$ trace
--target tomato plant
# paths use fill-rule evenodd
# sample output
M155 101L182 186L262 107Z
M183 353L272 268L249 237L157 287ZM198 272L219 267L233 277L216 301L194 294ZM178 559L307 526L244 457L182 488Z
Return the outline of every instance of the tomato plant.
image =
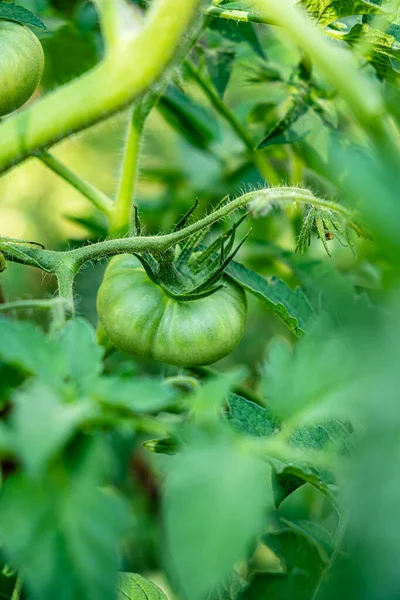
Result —
M19 4L0 0L0 519L0 597L9 600L253 600L395 599L400 592L397 558L400 548L398 453L399 258L400 88L399 70L400 16L398 3L387 0L72 0L20 0Z

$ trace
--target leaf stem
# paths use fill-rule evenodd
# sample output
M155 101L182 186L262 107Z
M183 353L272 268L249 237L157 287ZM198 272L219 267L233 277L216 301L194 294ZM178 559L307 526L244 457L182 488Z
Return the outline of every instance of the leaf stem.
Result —
M12 595L11 600L20 600L23 587L23 581L22 577L18 574L16 581L13 591Z
M184 64L188 72L205 94L215 109L226 121L241 140L250 154L254 163L259 171L265 178L268 183L274 185L279 185L280 181L280 177L265 156L255 150L255 144L252 138L248 133L246 129L231 110L227 104L220 98L218 94L201 73L188 59Z
M80 192L97 208L109 217L113 214L113 201L105 194L90 183L84 180L52 154L46 151L41 153L38 157L45 165L71 185L73 187Z

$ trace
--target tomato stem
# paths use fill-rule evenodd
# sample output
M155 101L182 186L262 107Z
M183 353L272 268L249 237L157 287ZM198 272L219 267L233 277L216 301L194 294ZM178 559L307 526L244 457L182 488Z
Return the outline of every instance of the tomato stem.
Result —
M73 187L80 192L97 208L109 217L112 215L113 207L113 202L109 197L90 183L83 179L52 154L49 152L42 152L38 157L45 165L71 185Z
M129 233L132 234L135 229L134 218L134 204L136 184L139 172L139 165L141 141L145 122L147 118L158 98L158 94L152 93L146 96L133 107L130 118L125 146L125 151L118 192L111 218L110 229L110 234L116 237L125 235Z

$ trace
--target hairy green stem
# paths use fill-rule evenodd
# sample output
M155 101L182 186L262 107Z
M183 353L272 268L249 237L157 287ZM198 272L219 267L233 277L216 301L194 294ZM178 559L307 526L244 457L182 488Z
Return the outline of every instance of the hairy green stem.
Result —
M57 277L58 285L59 298L64 302L66 309L63 313L68 312L70 316L74 316L75 312L73 293L74 280L77 273L78 269L74 261L70 261L68 254L70 253L65 253L63 261L59 264L59 268L55 272Z
M268 211L268 207L275 203L297 203L305 205L310 205L331 210L343 215L349 219L354 219L354 213L344 207L333 202L317 198L309 191L301 188L268 188L249 192L223 205L214 212L178 231L169 234L157 236L136 236L128 238L107 240L85 246L65 252L57 252L31 248L23 245L24 258L14 256L10 253L11 257L18 262L42 268L55 274L60 278L61 296L71 302L73 280L79 268L89 261L101 259L107 256L126 253L163 252L195 233L207 229L217 222L229 216L235 211L249 206L251 211L257 216L261 216ZM0 248L7 257L7 246L3 243Z
M109 197L90 183L84 180L52 154L49 152L42 152L38 157L43 163L77 190L83 194L93 205L109 217L113 214L114 204Z
M110 234L117 236L122 236L133 232L133 207L136 183L139 170L139 163L141 142L145 121L155 102L155 96L149 98L145 98L135 106L133 108L128 128L128 132L126 141L124 158L116 202L110 225Z
M280 177L276 172L265 156L256 151L254 141L245 128L227 105L219 96L218 94L201 73L199 69L195 68L190 61L186 61L185 65L189 73L206 95L213 106L231 127L236 134L243 143L250 154L254 163L267 182L272 185L279 185L280 181Z
M174 57L183 37L189 29L201 0L155 0L147 13L143 28L138 35L137 30L126 31L111 53L107 53L104 59L94 69L51 93L22 111L14 114L0 124L0 172L4 172L13 165L19 163L39 150L47 148L59 140L91 125L124 108L147 90L158 79Z

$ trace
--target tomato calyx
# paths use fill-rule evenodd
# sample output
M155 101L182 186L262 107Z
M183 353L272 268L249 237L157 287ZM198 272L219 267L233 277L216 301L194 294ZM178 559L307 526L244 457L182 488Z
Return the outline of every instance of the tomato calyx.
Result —
M224 287L221 280L228 265L233 259L250 234L251 229L234 248L237 229L248 215L243 215L232 227L228 232L222 234L206 247L202 242L205 232L201 231L191 236L183 243L162 253L155 253L135 254L142 264L149 278L163 289L168 296L177 301L188 301L195 300L209 296ZM176 225L173 231L178 231L184 228L188 220L198 206L197 198L195 203ZM140 234L141 228L136 214L136 231Z

